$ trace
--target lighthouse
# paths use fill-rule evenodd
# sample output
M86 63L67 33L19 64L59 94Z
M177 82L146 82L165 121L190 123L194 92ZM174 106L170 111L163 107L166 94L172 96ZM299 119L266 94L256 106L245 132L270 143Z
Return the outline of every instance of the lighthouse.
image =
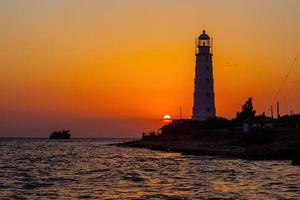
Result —
M212 40L206 33L204 29L202 33L196 40L196 54L195 52L196 58L195 74L194 85L194 95L193 114L192 119L197 120L204 120L215 117L215 112L214 89L213 71L212 56Z

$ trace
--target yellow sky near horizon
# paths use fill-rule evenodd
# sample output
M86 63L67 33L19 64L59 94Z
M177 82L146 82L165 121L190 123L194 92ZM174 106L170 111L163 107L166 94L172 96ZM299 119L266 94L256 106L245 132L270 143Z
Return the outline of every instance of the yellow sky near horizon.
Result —
M214 41L214 71L217 115L229 118L235 115L248 96L252 96L258 113L266 112L272 100L300 47L300 2L296 0L241 1L237 0L225 1L219 0L207 1L155 0L151 1L123 0L98 1L94 0L83 1L77 0L72 1L62 0L43 1L33 0L24 1L11 0L0 2L0 22L1 26L0 39L0 112L12 121L16 116L30 119L55 117L62 120L74 115L80 118L102 118L113 119L128 118L149 120L158 119L167 114L178 118L180 105L183 109L183 116L187 118L191 116L192 108L195 58L194 53L194 38L205 28ZM298 61L285 86L281 99L289 91L287 97L282 100L282 112L289 113L292 108L300 113L300 109L296 104L296 89L294 82L300 79L300 65ZM145 129L152 128L145 125Z

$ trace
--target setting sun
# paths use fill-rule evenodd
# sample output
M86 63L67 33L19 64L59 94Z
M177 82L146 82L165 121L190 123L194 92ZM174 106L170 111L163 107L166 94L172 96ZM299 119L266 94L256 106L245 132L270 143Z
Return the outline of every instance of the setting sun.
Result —
M166 115L163 116L163 119L171 119L171 116L166 114Z

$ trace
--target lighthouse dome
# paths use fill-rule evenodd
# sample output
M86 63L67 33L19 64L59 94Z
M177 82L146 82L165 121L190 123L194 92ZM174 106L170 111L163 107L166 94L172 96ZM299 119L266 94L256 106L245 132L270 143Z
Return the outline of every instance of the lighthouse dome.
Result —
M202 40L208 40L211 38L207 35L205 30L204 29L202 33L199 37L199 39Z

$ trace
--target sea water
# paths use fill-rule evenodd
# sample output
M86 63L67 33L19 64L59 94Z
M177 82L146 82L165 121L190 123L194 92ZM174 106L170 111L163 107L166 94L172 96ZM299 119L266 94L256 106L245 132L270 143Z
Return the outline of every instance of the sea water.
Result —
M73 139L65 141L42 139L0 139L0 199L133 199L208 199L212 198L231 199L271 199L288 198L300 199L300 167L291 165L291 161L254 161L216 157L182 155L178 153L169 153L136 148L125 148L108 145L114 143L120 142L124 140L96 139Z

